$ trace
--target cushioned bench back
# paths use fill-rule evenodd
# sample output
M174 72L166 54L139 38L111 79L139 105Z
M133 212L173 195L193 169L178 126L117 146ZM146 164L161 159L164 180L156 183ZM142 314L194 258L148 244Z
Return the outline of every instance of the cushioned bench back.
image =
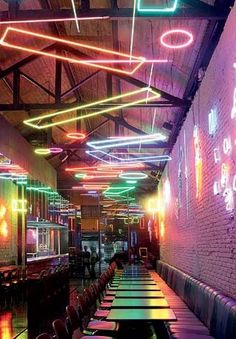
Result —
M225 296L218 291L195 279L176 268L164 262L158 261L157 266L158 272L167 283L209 329L212 336L213 336L217 339L236 339L236 300Z
M236 338L236 332L235 332L233 337L228 336L229 329L233 327L235 328L235 324L233 324L236 318L235 313L235 309L233 308L236 304L236 302L222 294L218 294L215 298L214 308L213 311L210 328L210 333L217 339L221 339L225 338L229 339L232 338Z

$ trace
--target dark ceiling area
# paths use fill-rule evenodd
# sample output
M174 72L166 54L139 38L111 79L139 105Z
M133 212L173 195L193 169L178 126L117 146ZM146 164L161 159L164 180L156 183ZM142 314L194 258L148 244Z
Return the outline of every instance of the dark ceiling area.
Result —
M139 171L146 174L146 178L137 186L137 194L141 195L155 190L167 162L158 160L160 156L168 158L196 93L219 40L232 5L234 1L216 1L178 0L176 11L142 11L132 7L146 1L110 0L83 0L73 2L69 0L0 0L0 113L36 148L60 148L62 152L43 155L58 171L58 190L69 191L79 183L74 176L75 172L65 171L69 168L93 167L109 163L113 156L133 159L148 156L150 160L143 162L141 168L133 166L132 171ZM158 141L153 140L148 143L133 143L120 146L115 145L106 153L89 151L88 142L101 141L111 137L141 138L161 134L166 138ZM161 37L167 32L175 30L190 33L193 38L191 44L183 48L169 48L161 43ZM43 124L42 116L49 115L46 122L53 126L40 129L24 122L39 117L37 124ZM173 46L185 43L181 35L173 34L168 44ZM67 133L82 132L86 138L77 140L69 139ZM147 1L148 6L152 6L175 3L175 1ZM110 63L95 62L107 58L107 50L112 51ZM74 20L75 16L71 3L75 5L78 21ZM97 182L103 183L105 178L98 178ZM112 183L118 183L117 178L111 178ZM123 57L126 63L117 63ZM52 113L63 112L58 117ZM146 58L146 62L140 62L141 58ZM126 60L133 57L133 63ZM153 93L158 95L150 98ZM92 114L101 111L101 114Z

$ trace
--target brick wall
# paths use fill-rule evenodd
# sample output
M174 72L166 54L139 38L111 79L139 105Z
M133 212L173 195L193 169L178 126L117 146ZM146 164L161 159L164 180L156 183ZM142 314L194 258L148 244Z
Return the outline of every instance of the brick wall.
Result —
M170 182L171 196L170 202L165 204L165 209L163 216L164 233L161 237L161 259L177 267L203 281L236 298L236 217L235 213L236 205L236 193L233 189L233 183L236 184L236 130L236 118L231 120L231 113L234 101L234 90L236 86L236 70L232 67L236 59L236 5L231 12L220 40L195 99L172 152L172 160L166 168L160 187L160 194L165 194L163 183L167 178ZM209 135L208 113L215 109L217 117L217 129L213 136ZM219 148L220 160L214 161L214 148ZM213 194L214 181L219 182L214 186L220 188L220 192L217 196ZM193 138L194 126L198 126L198 140ZM228 143L226 137L231 142L233 150L227 150ZM196 153L199 149L199 158L196 160ZM235 98L235 118L236 116L236 96ZM196 172L199 180L196 185ZM225 151L222 149L225 142Z

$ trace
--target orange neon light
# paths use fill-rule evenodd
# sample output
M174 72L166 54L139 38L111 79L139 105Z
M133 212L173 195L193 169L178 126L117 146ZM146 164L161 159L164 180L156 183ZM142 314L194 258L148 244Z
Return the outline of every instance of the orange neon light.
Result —
M4 237L5 239L8 235L8 225L5 219L6 215L6 211L7 211L5 206L2 203L0 206L0 236Z
M108 70L130 75L136 72L145 62L145 58L132 56L131 61L129 60L130 56L127 54L113 51L72 41L58 38L56 37L20 29L12 27L7 27L0 41L1 45L24 51L54 58L73 63L81 64L102 69ZM42 39L45 43L49 41L50 43L55 42L62 44L68 45L81 49L91 50L96 52L108 54L114 58L114 60L94 60L78 59L67 57L51 52L46 52L39 50L37 50L35 46L40 46L42 43ZM132 70L127 71L112 67L107 66L105 65L111 63L127 63ZM24 39L28 37L28 41L31 41L30 37L41 39L40 41L34 40L34 47L26 47L21 44L22 38L22 34ZM6 42L7 38L12 31L14 34L14 42ZM117 57L126 58L123 60L117 61Z
M5 239L8 235L8 226L6 221L4 219L0 224L0 235L4 237Z
M164 237L165 233L165 226L164 221L161 221L160 228L160 236L163 237Z

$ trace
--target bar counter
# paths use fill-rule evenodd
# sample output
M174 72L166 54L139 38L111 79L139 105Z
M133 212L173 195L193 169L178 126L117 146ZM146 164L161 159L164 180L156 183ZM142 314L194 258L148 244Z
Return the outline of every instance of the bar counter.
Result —
M55 255L43 256L37 257L27 258L27 267L28 275L39 273L43 270L51 268L57 266L61 265L65 265L69 263L69 255L67 254L63 254L59 255Z

